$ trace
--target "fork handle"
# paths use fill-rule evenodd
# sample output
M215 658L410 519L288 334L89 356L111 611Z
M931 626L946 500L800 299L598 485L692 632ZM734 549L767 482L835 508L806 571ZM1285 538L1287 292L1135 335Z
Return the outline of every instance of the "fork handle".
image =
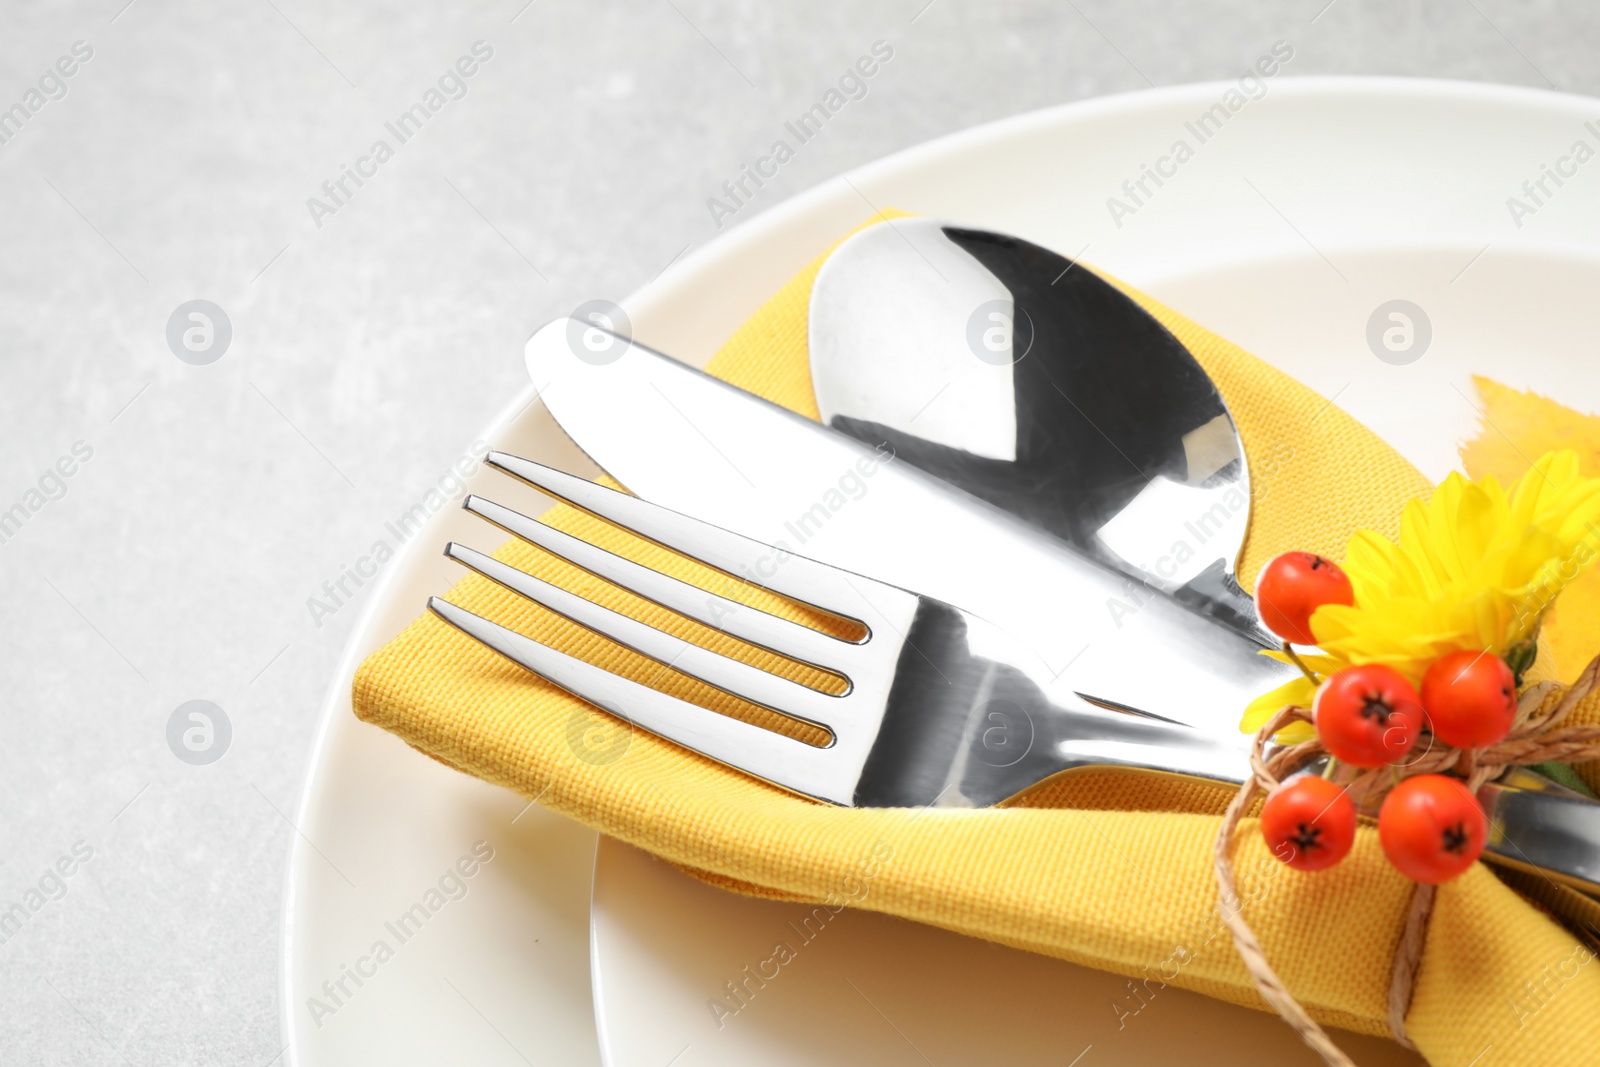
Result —
M1600 802L1557 786L1544 784L1536 775L1514 770L1502 780L1485 784L1477 794L1491 825L1483 856L1489 863L1544 875L1553 881L1593 895L1600 895ZM1041 755L1057 761L1052 777L1079 769L1116 767L1172 775L1230 787L1240 784L1248 767L1248 750L1200 736L1198 730L1089 708L1066 711L1052 706L1044 719L1056 729L1053 752Z
M1043 724L1056 732L1044 752L1030 753L1018 762L1018 769L1036 754L1039 761L1027 770L1028 777L1048 772L1040 784L1075 770L1113 767L1178 776L1232 788L1240 784L1248 767L1248 749L1215 741L1190 728L1087 707L1067 710L1051 706L1043 717ZM1485 784L1477 794L1491 826L1482 858L1497 865L1534 873L1588 894L1600 896L1600 803L1515 769L1500 781ZM1033 717L1001 714L991 719L989 745L981 737L974 751L996 752L995 740L1007 735L1018 736L1041 725L1036 708ZM982 780L987 776L974 774L970 763L967 778Z
M854 800L857 807L992 806L1038 788L1066 774L1091 769L1124 769L1237 787L1249 772L1249 740L1241 734L1220 735L1152 717L1143 709L1112 710L1070 690L1045 693L1043 682L1012 663L1015 645L990 641L988 625L945 605L924 601L906 638L906 659L940 664L939 672L899 670ZM1600 803L1515 769L1499 782L1487 784L1478 793L1491 826L1483 857L1493 863L1536 872L1569 886L1600 896Z

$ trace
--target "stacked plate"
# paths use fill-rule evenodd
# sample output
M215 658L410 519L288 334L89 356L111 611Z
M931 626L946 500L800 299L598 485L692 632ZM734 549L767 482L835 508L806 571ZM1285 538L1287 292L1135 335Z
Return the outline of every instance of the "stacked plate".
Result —
M906 151L772 210L677 266L624 304L639 340L700 363L783 282L845 232L887 206L1016 234L1120 276L1304 381L1361 419L1436 480L1458 465L1457 444L1481 428L1474 374L1600 411L1600 361L1594 360L1587 303L1600 281L1600 172L1582 169L1600 140L1588 127L1594 102L1550 93L1421 81L1299 79L1192 86L1100 100L1015 118ZM438 551L451 538L491 549L482 524L449 506L411 537L361 622L332 684L303 799L283 910L282 1001L289 1062L304 1067L360 1062L649 1065L981 1063L1312 1062L1312 1055L1278 1019L1171 989L1136 997L1123 979L877 915L848 912L803 945L774 981L735 1001L726 985L769 956L801 909L728 895L504 792L441 767L350 714L349 687L355 668L460 576ZM596 473L528 392L480 436L485 443L579 473ZM1420 1062L1382 1041L1344 1040L1361 1063ZM506 480L478 472L472 486L517 507Z

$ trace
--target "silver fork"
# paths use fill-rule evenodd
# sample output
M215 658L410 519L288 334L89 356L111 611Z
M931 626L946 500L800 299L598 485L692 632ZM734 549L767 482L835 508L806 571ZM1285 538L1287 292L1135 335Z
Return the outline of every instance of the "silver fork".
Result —
M714 568L866 627L866 637L854 643L766 613L655 571L477 496L468 496L465 508L593 575L740 640L845 678L850 688L840 696L825 693L700 647L522 572L469 547L451 542L445 554L480 574L609 639L729 694L830 732L831 744L818 746L716 713L574 658L435 597L428 606L447 622L559 687L653 733L780 787L834 804L871 807L988 806L1018 795L1066 771L1087 766L1121 766L1236 783L1247 764L1244 742L1225 743L1196 731L1090 705L1053 705L1042 694L1050 675L1031 653L1001 631L956 607L792 554L542 465L494 452L486 461L561 500Z
M467 510L605 581L732 637L845 678L848 690L827 694L678 638L454 542L446 547L448 557L596 633L726 693L827 731L831 741L821 747L700 707L548 647L435 596L428 606L446 622L571 694L673 742L787 790L841 806L982 808L1013 798L1076 769L1123 768L1237 786L1248 772L1248 744L1243 737L1218 737L1146 715L1155 711L1102 706L1079 694L1045 696L1053 676L1022 643L958 607L814 561L528 460L494 451L487 463L573 506L719 571L864 626L867 635L856 642L837 638L660 573L474 494L465 500ZM1592 892L1600 891L1600 805L1553 788L1522 789L1490 784L1480 794L1494 826L1484 858L1541 873ZM1149 669L1162 669L1156 649Z

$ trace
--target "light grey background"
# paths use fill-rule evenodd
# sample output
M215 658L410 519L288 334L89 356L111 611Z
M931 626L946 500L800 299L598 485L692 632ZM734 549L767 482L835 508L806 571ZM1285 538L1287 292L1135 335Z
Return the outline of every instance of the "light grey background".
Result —
M0 151L0 512L20 502L78 441L94 454L0 549L0 912L21 902L28 920L0 945L0 1062L266 1065L281 1059L276 984L279 899L296 802L324 688L362 600L315 621L306 603L450 465L521 381L520 344L536 326L592 297L620 298L720 232L705 202L880 39L895 50L863 99L850 104L722 229L843 170L947 132L1038 107L1156 85L1232 77L1280 37L1295 45L1285 75L1377 73L1476 79L1593 94L1600 86L1600 10L1585 0L1340 0L1160 2L742 2L319 4L306 1L11 3L0 9L0 110L14 104L79 40L94 54ZM319 228L305 204L478 39L494 51L467 87ZM180 303L213 300L232 320L232 347L207 367L182 362L167 348L167 319ZM193 699L214 700L232 721L231 748L209 766L181 761L168 746L168 717ZM77 843L94 854L34 913L26 896Z

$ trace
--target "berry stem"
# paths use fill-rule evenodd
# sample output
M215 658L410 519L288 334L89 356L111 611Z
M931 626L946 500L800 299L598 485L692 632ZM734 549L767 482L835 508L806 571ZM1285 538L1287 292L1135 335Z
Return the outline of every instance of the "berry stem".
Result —
M1339 761L1330 755L1328 757L1323 771L1321 777L1329 781L1333 781L1339 767Z
M1322 679L1307 667L1294 650L1293 645L1288 641L1284 641L1282 645L1282 651L1302 672L1314 685L1320 685Z

